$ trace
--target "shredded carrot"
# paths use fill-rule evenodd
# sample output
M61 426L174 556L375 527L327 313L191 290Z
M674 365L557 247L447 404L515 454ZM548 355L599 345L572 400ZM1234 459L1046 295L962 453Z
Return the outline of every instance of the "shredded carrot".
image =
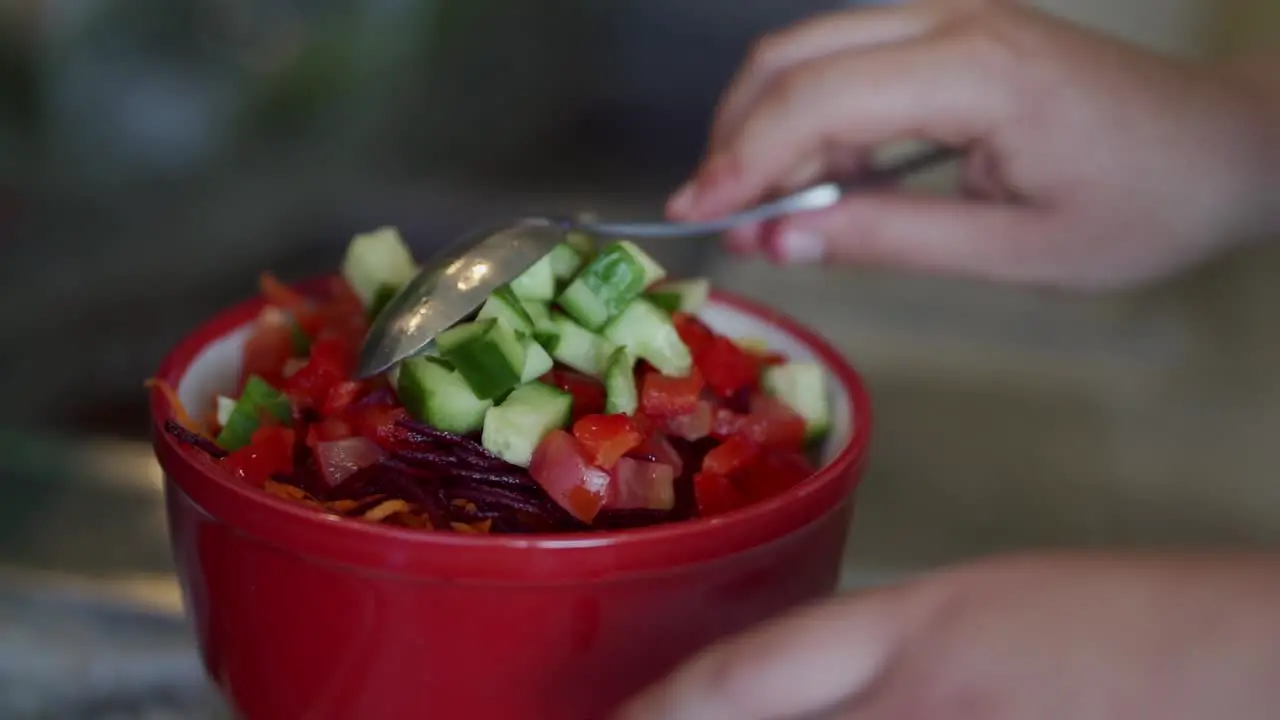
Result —
M339 514L344 514L351 511L359 505L358 501L345 499L341 500L331 501L327 503L327 507L331 510Z
M144 381L144 387L148 389L158 389L166 398L170 405L174 416L174 420L188 430L201 435L207 435L205 427L193 419L186 409L176 391L169 383L162 379L153 377Z
M289 287L269 272L262 272L259 278L259 285L260 291L269 304L288 309L298 309L307 306L307 299L301 294Z
M433 528L430 521L424 514L416 514L409 512L402 512L391 515L384 521L391 524L413 529L420 529L429 530Z
M285 483L278 482L273 480L267 480L263 487L264 490L279 497L290 500L315 502L313 498L305 491L295 486Z
M489 533L491 529L492 521L488 519L471 523L451 522L451 527L457 532L467 534L485 534Z
M363 516L364 519L378 522L398 512L405 512L409 510L409 505L405 501L398 499L392 499L381 503L368 511Z

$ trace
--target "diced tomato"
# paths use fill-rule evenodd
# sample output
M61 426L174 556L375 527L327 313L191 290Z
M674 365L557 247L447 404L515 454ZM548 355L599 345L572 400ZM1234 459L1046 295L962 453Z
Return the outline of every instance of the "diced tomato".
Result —
M747 502L747 498L738 490L729 477L700 471L693 476L694 495L699 515L705 517L725 513L743 507Z
M813 474L814 469L805 456L798 452L770 452L761 454L752 461L735 471L733 479L737 486L750 501L756 502L768 499L793 487Z
M554 430L544 438L535 451L529 469L531 477L558 503L577 518L588 523L592 522L601 508L613 499L616 488L608 472L589 463L580 446L573 436L562 430Z
M709 387L722 397L729 397L741 390L754 388L757 383L760 369L758 364L734 342L724 337L718 336L711 339L708 345L694 355L695 362Z
M351 425L343 419L334 417L310 425L308 429L309 436L307 441L315 443L337 441L354 435Z
M743 415L721 407L714 410L711 433L713 437L724 439L740 434L765 448L787 450L798 450L804 445L805 425L804 419L783 403L768 395L756 395L751 400L751 413Z
M268 304L287 310L295 310L307 307L310 303L305 296L283 283L270 272L262 272L259 277L259 290Z
M806 427L804 418L781 401L769 395L761 394L752 397L747 425L742 429L751 439L764 446L777 449L799 450L804 446Z
M697 409L704 383L700 374L695 369L690 375L682 378L667 377L655 371L647 373L642 379L640 397L640 407L644 413L656 418L665 418L690 413Z
M582 417L573 424L572 431L575 438L583 449L586 459L593 464L606 469L612 468L624 455L641 444L645 437L628 416L619 414L605 415L596 414Z
M610 473L617 488L615 496L609 502L610 507L621 509L640 508L658 510L671 510L675 504L674 480L676 476L674 469L669 465L624 457L619 459Z
M402 434L396 423L409 418L407 411L401 407L386 405L351 406L343 416L354 434L372 439L384 448L391 448L396 445Z
M256 322L243 350L240 382L239 387L243 387L244 381L251 375L258 375L274 387L280 388L284 377L284 366L294 356L293 333L288 316L275 308L268 308L262 312Z
M588 415L604 413L606 396L603 384L595 378L575 371L557 368L544 375L540 381L569 393L573 396L572 418L576 420Z
M337 384L345 382L353 369L355 357L355 349L342 338L327 334L323 334L312 343L308 362L284 381L284 391L296 399L305 401L315 408L322 408L330 390Z
M741 431L746 422L746 415L740 414L724 407L716 407L713 411L713 418L711 435L716 438L724 440Z
M320 411L327 416L339 414L358 398L364 389L363 382L347 380L332 386L327 393Z
M704 400L698 400L695 404L693 410L685 414L668 417L664 419L664 430L671 435L692 441L701 439L711 434L713 419L713 410L711 404Z
M715 337L715 333L694 316L686 313L678 312L673 314L672 319L678 334L695 358L710 345Z
M704 457L701 468L703 472L719 475L730 476L740 468L754 461L760 453L760 447L753 442L740 435L736 435L711 450Z
M315 447L316 460L321 476L330 487L336 486L355 472L378 462L385 455L384 451L369 438L354 436L334 441L318 443Z
M253 433L249 444L229 454L221 463L233 474L258 487L262 487L274 474L291 472L293 464L293 452L294 434L293 430L279 426L267 426L260 428Z
M683 475L683 459L665 435L661 433L653 433L647 435L646 439L630 453L632 457L671 466L676 477Z

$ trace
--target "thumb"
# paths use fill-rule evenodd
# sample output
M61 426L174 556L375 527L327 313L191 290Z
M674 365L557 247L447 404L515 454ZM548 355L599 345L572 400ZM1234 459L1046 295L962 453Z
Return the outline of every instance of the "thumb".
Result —
M1046 247L1050 229L1047 216L1035 208L946 197L893 194L860 194L828 209L787 217L765 228L762 243L766 254L779 263L810 263L828 261L891 266L924 271L1003 280L1043 281L1056 264L1039 251Z
M655 687L638 697L615 716L615 720L760 720L806 716L831 708L863 691L880 673L909 625L917 603L908 602L895 587L828 601L709 648Z

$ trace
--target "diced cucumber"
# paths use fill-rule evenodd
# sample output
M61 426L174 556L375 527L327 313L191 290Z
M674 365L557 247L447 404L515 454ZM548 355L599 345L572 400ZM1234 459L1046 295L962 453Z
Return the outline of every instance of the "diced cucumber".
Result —
M559 296L558 302L571 316L589 330L598 331L611 319L620 313L647 288L665 277L665 270L640 248L626 240L613 243L589 263Z
M522 374L522 382L530 382L543 376L554 367L554 361L550 354L531 336L523 340L525 352L525 362Z
M555 332L555 326L551 319L551 313L550 306L546 303L535 301L522 300L521 305L532 321L535 333Z
M348 246L341 268L341 275L361 299L366 308L370 308L380 288L386 285L398 288L411 279L418 271L411 253L395 227L382 227L370 232L355 235Z
M522 299L549 302L555 298L556 292L556 280L553 270L551 254L543 257L517 277L511 281L510 286L515 295Z
M596 243L592 236L582 232L574 231L567 234L565 244L576 250L584 262L588 262L596 256Z
M551 315L551 327L548 331L537 333L537 339L550 353L555 360L576 370L597 377L601 377L610 356L616 348L615 344L595 333L590 332L564 314L553 311Z
M236 400L219 394L216 398L216 420L219 427L225 427L234 411L236 404Z
M481 308L478 314L478 319L495 318L500 322L504 323L518 335L531 335L534 330L534 324L532 319L510 287L504 286L495 291Z
M692 358L688 348L681 339L669 315L647 300L642 298L636 300L604 328L603 335L609 340L628 349L633 355L648 362L663 375L678 377L688 375L692 368Z
M604 375L604 382L606 394L606 412L610 414L634 414L638 407L638 392L634 372L635 360L627 349L620 347L613 352L607 364Z
M584 264L586 260L582 254L567 243L563 243L554 247L548 256L555 281L562 282L570 280Z
M374 320L404 285L397 285L386 283L378 287L367 307L367 316L370 321Z
M491 452L510 463L528 468L537 446L548 433L567 424L569 420L573 402L570 394L539 382L531 382L518 387L500 404L488 410L483 423L482 445Z
M252 435L260 426L264 417L274 417L282 421L289 421L291 417L291 407L288 398L256 374L247 378L243 392L233 408L216 439L217 444L226 450L233 451L249 444Z
M807 438L812 441L822 436L829 430L831 423L831 409L825 370L815 363L793 361L766 369L762 376L762 385L767 392L783 402L805 419Z
M525 361L525 348L510 328L491 317L451 327L436 337L435 342L440 354L452 364L467 381L480 399L495 399L521 382Z
M705 304L709 296L710 282L707 278L694 278L692 279L664 282L656 286L647 294L649 299L661 308L669 312L697 313Z
M492 400L479 398L464 377L441 359L432 357L415 357L401 363L397 386L397 393L402 404L412 416L442 431L458 434L466 434L480 429L483 425L486 412L493 404Z

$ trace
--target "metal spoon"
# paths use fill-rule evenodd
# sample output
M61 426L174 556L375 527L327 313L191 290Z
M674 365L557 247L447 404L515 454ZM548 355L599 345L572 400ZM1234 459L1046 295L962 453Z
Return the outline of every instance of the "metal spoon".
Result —
M689 223L655 222L619 223L578 221L548 218L527 218L469 233L434 259L387 304L370 328L360 355L358 375L365 378L385 371L400 361L427 351L436 335L474 313L497 288L517 277L566 239L567 232L578 231L594 235L647 239L694 237L716 234L738 226L833 206L847 193L895 182L958 157L958 151L947 148L930 149L884 167L870 169L849 183L827 182L713 221Z

